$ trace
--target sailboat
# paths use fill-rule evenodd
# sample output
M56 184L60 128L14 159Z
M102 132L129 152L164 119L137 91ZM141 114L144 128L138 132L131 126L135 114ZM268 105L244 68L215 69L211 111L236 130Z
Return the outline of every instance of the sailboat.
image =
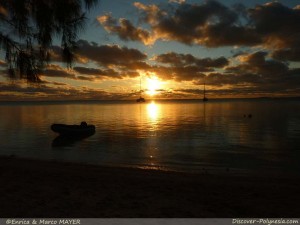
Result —
M203 100L204 102L208 101L208 99L205 94L206 94L205 91L205 81L204 83L203 96Z
M137 100L136 98L136 102L140 102L138 103L142 102L145 102L145 100L141 95L142 92L141 87L141 76L140 78L140 96Z

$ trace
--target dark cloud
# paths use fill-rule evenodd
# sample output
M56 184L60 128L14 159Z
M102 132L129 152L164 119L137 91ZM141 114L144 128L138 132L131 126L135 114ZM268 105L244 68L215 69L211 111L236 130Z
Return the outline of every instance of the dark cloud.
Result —
M41 80L39 83L40 84L47 84L45 85L49 84L52 85L50 84L54 85L63 86L68 84L60 82L52 81L50 81L42 79Z
M96 80L94 76L84 76L78 75L80 76L76 76L77 81L78 80L89 81L95 81Z
M243 73L247 72L252 73L258 74L266 76L274 76L278 74L282 74L287 72L289 70L288 65L280 61L269 59L267 61L266 57L269 53L260 51L251 54L247 54L239 56L240 60L241 60L242 64L233 67L229 67L228 66L227 71Z
M209 58L197 58L190 54L180 54L172 52L163 54L154 57L154 61L158 63L147 70L154 72L161 78L166 80L185 81L197 80L204 77L204 72L213 72L215 68L222 68L229 64L229 62L225 57L220 57L215 59Z
M190 65L196 65L200 68L221 68L229 64L229 61L224 57L220 57L216 59L206 58L197 58L193 56L190 54L180 54L172 52L168 53L167 53L159 55L154 59L158 62L159 62L172 65L174 66L179 65L185 65L183 66Z
M160 39L165 40L173 40L188 44L199 44L211 47L225 45L255 45L261 42L260 38L252 27L248 27L241 25L239 16L235 9L227 7L216 1L207 1L202 4L178 4L176 9L172 4L169 8L162 9L155 5L147 5L137 2L134 4L140 11L142 20L152 27L149 31L144 29L136 28L132 27L132 24L127 21L126 24L131 24L130 29L119 29L123 26L115 24L117 20L107 15L98 17L98 21L102 24L107 31L115 33L123 40L135 40L143 42L145 44L151 44L156 40ZM134 39L131 30L138 30L142 33L148 34L144 37L141 35Z
M52 64L48 65L46 70L41 74L46 77L51 77L66 78L76 80L90 81L94 81L97 79L101 79L101 70L99 70L91 68L79 67L75 67L74 70L67 69L55 64ZM114 76L114 74L113 70L108 70L112 73L109 76ZM79 74L75 74L75 71L79 72ZM107 73L106 76L107 76L109 75Z
M215 25L221 22L225 25L234 23L237 19L236 14L228 9L224 6L217 2L213 1L210 1L200 5L181 4L174 10L169 9L156 14L157 15L165 15L157 17L159 16L154 17L151 21L147 17L153 12L146 7L137 6L141 11L142 9L147 16L143 19L152 25L151 26L154 32L157 34L158 38L166 39L171 40L176 40L188 44L199 43L203 42L203 38L205 37L205 31L208 25L208 22Z
M300 27L297 21L300 21L300 7L290 8L285 6L278 2L271 2L263 5L258 5L254 8L248 10L250 20L255 28L256 32L260 34L263 39L263 43L272 47L279 48L294 47L299 46L300 42Z
M272 95L299 94L300 74L300 68L294 69L289 69L287 64L268 58L268 53L260 51L250 54L239 55L240 64L233 66L229 66L222 72L213 72L209 73L204 77L193 82L196 85L201 85L205 82L210 87L214 88L210 89L211 94L216 94L224 89L224 93L219 93L221 97L226 93L234 96L243 95L247 95L247 91L253 94L253 97L261 95Z
M46 69L42 74L43 76L54 77L68 78L72 79L76 79L76 77L74 73L70 70L59 66L60 65L51 64L49 65L48 65Z
M164 66L161 65L157 66L153 66L149 71L151 76L151 72L156 74L157 76L163 80L185 81L191 81L197 79L203 78L205 76L204 72L210 72L214 71L213 69L209 68L200 68L199 66L195 65L182 65L174 66L176 65L168 66Z
M148 31L140 27L136 28L129 20L122 18L117 21L116 19L112 18L110 14L106 14L106 15L98 17L97 19L100 24L108 31L115 34L118 34L121 39L127 41L129 40L134 41L138 41L142 42L147 45L153 43L151 35Z
M221 24L215 24L217 25L212 25L207 27L205 31L204 36L202 39L200 39L198 43L204 45L208 47L229 46L235 45L242 46L252 46L257 45L261 43L261 39L259 35L251 28L232 25L233 26L224 26Z
M85 99L89 100L103 100L126 99L132 95L132 93L112 93L104 91L100 89L96 89L84 87L80 87L76 88L71 86L65 85L63 87L57 86L51 86L43 84L35 85L24 85L24 83L6 83L0 82L0 90L1 88L0 96L0 100L6 100L4 101L15 100L61 100L61 99L68 100L81 100Z
M299 62L300 60L300 49L299 47L297 48L289 49L285 49L277 50L272 53L272 57L275 59L282 61L292 61Z
M276 92L281 93L292 92L296 93L298 89L300 82L300 69L289 69L285 63L271 59L267 59L267 52L257 52L250 54L246 54L239 56L241 63L235 66L228 66L224 72L213 72L209 73L201 79L195 80L193 84L199 85L203 85L204 81L207 85L221 88L224 87L229 87L232 89L238 89L240 88L251 89L253 93L258 94L262 91L262 93L274 93Z
M262 86L256 85L247 85L249 86L241 85L228 86L225 88L212 88L206 89L206 93L208 97L212 96L213 98L218 97L216 98L237 97L253 98L258 97L271 97L294 96L299 96L300 88L295 86L293 88L289 88L288 86L280 84L271 84ZM203 89L175 89L171 95L171 96L175 95L179 97L182 96L191 97L189 96L193 95L198 98L202 98L203 93Z
M152 70L154 72L158 75L158 77L164 80L186 81L190 81L196 79L202 78L206 75L203 74L203 71L207 72L212 70L208 69L204 69L200 70L198 66L173 66L169 67L159 66L157 67L153 67Z
M87 75L91 75L96 76L99 78L104 77L112 77L117 78L119 77L119 73L112 69L108 69L104 70L94 68L84 67L74 67L73 69L77 72L81 74Z
M201 79L194 82L194 84L199 85L203 85L205 77L205 83L208 85L217 87L221 87L225 85L252 85L256 85L262 83L262 80L260 75L248 73L243 74L229 73L217 73L213 72L215 73L210 73L206 76Z
M74 67L73 69L78 72L82 74L91 75L101 75L99 76L107 75L107 73L99 69L84 67Z
M73 70L69 70L56 65L49 65L44 74L45 76L60 77L93 81L97 79L122 79L130 77L136 77L140 76L140 71L143 71L147 74L153 72L160 78L165 80L186 81L197 80L203 77L205 72L212 72L217 68L223 68L229 64L229 61L224 57L220 57L215 59L209 58L197 58L190 54L180 54L172 52L159 55L154 58L155 65L151 65L145 62L146 55L134 49L122 48L116 45L110 46L101 46L81 40L79 43L78 56L87 60L91 60L99 63L99 68L94 68L79 66L74 67Z
M50 82L51 84L61 86L66 86L67 84L66 83L58 82L52 81L54 82Z
M100 46L93 42L88 42L84 40L81 40L77 42L78 48L76 54L76 63L86 64L89 62L96 62L99 66L99 68L94 68L79 66L73 68L74 70L64 68L62 63L61 52L61 47L57 46L52 46L50 53L50 60L59 63L59 65L55 64L49 64L41 73L41 75L49 77L56 77L92 81L98 79L105 79L109 78L116 79L120 79L139 76L138 70L146 70L152 67L145 62L147 55L139 51L140 50L124 47L120 47L117 45L104 45ZM6 63L4 61L0 61L0 67L6 67ZM8 72L3 70L3 74ZM91 75L89 77L85 75Z
M82 67L74 67L73 69L80 74L85 75L91 75L96 79L104 79L108 78L115 79L122 79L130 77L135 77L139 76L139 73L134 70L131 70L131 68L125 68L124 70L118 71L117 71L113 69L101 69ZM130 67L130 65L127 66Z
M139 71L150 72L156 73L158 77L168 80L186 81L189 80L198 79L204 76L202 72L212 72L216 68L223 68L229 64L229 61L224 57L220 57L215 59L209 58L199 58L195 57L190 54L178 54L173 52L159 55L154 58L154 61L160 63L155 65L151 65L145 62L147 56L135 49L121 48L115 45L111 46L101 46L80 40L78 54L81 57L85 57L89 60L92 60L99 63L100 68L74 67L74 70L81 75L90 75L94 76L98 79L107 78L113 78L122 79L128 77L136 77L140 76Z
M135 61L129 62L128 63L120 66L121 69L136 70L150 70L152 66L145 62L137 61Z
M127 65L128 63L139 62L144 61L147 57L147 55L139 51L140 50L124 47L120 47L117 45L106 45L98 46L98 45L94 43L94 44L88 42L84 40L81 40L77 42L78 48L78 56L82 58L86 58L87 60L91 60L96 62L100 65L107 66L113 65L116 66Z
M149 29L136 28L127 19L121 19L118 24L116 19L109 15L100 16L98 20L104 27L108 31L118 35L122 40L134 40L142 42L145 44L152 44L157 40L171 40L181 42L187 44L198 44L210 47L227 46L249 46L264 45L270 48L290 48L299 46L300 42L300 29L297 21L300 21L300 7L290 8L278 2L272 2L246 9L246 7L240 4L228 7L216 1L206 1L201 4L190 4L186 3L174 5L169 3L168 7L162 8L157 5L151 4L147 5L139 2L134 3L140 13L141 20L145 22Z
M32 85L28 86L21 83L1 83L0 81L0 86L2 91L7 93L8 92L13 95L13 94L17 94L20 93L26 95L24 96L20 96L20 98L24 97L25 98L29 95L36 96L40 96L44 94L51 95L60 93L61 89L59 88L48 86L44 84ZM0 96L1 98L1 93Z

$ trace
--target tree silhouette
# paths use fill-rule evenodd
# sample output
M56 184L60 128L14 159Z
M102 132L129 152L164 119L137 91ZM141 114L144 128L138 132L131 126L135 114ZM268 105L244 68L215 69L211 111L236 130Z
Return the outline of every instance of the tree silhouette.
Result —
M45 65L50 59L50 51L54 39L60 40L62 51L62 60L70 66L74 58L74 49L75 51L78 32L84 28L85 16L85 12L96 5L99 0L0 0L0 57L5 58L7 64L9 76L13 78L20 78L32 82L36 82L40 81L39 75Z

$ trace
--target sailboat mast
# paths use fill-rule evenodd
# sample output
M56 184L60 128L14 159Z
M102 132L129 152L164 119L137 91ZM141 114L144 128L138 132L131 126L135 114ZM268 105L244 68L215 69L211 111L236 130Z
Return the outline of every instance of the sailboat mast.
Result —
M140 76L140 95L139 99L136 100L136 102L145 102L145 100L142 96L141 82L141 74Z
M141 74L140 77L140 99L141 97L141 92L142 94L141 87Z
M208 100L206 97L205 85L205 81L204 81L203 94L203 99L204 103L205 101L209 101Z

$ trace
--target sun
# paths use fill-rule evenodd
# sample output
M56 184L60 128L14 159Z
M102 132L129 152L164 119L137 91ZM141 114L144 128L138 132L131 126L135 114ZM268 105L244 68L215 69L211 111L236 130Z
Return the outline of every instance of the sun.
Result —
M148 78L147 79L147 91L146 93L151 96L155 95L159 92L158 91L161 87L161 83L157 77L153 76Z

